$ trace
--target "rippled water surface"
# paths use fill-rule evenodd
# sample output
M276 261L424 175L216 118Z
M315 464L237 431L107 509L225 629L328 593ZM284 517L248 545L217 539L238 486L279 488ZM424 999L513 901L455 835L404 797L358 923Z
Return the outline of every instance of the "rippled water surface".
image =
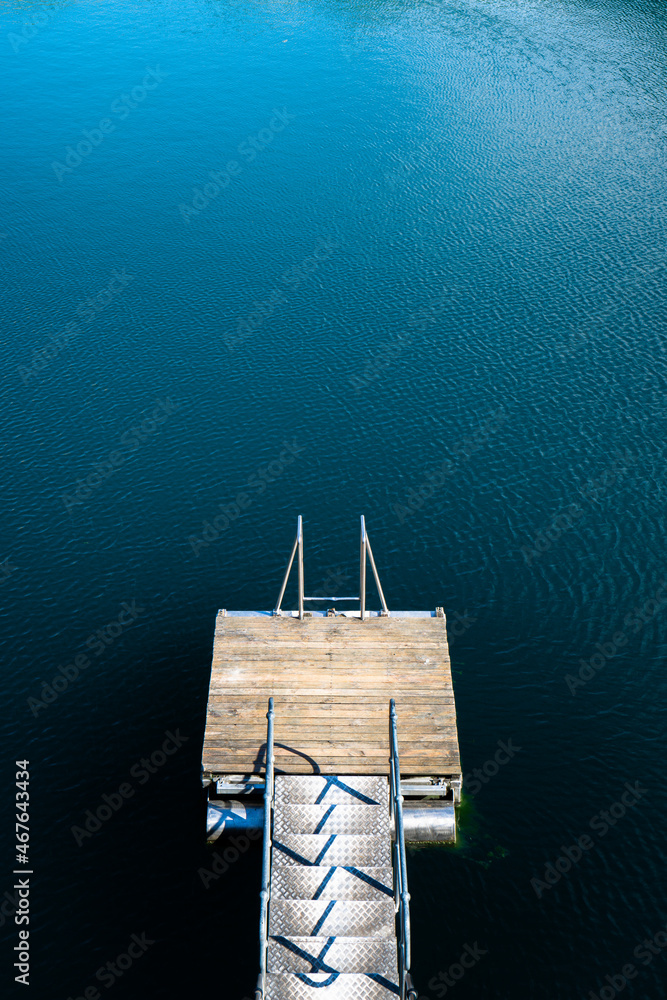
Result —
M3 3L0 13L4 106L0 249L4 297L2 618L7 636L1 728L7 798L16 757L32 760L32 998L75 998L140 933L155 942L121 977L98 987L127 998L250 997L256 976L259 855L255 847L205 890L197 870L206 863L198 775L215 609L271 607L299 513L304 514L308 590L336 578L354 588L358 515L365 513L390 608L446 608L448 618L467 795L457 848L413 850L410 857L415 977L422 998L529 1000L610 997L624 965L636 966L624 996L662 1000L667 979L667 953L635 949L667 925L665 893L665 580L665 169L667 157L667 24L663 5L649 0L467 0L358 3L185 0ZM71 829L128 779L137 793L80 845ZM131 768L161 746L168 730L188 738L170 761L140 784ZM91 662L47 705L43 685L83 654ZM594 842L567 871L544 873L585 833ZM251 502L224 532L210 525L241 491ZM467 945L485 952L461 980L444 979ZM11 984L16 927L3 915L4 981ZM498 740L521 749L491 778ZM10 839L2 856L6 891L14 862ZM626 811L619 803L626 782L641 790Z

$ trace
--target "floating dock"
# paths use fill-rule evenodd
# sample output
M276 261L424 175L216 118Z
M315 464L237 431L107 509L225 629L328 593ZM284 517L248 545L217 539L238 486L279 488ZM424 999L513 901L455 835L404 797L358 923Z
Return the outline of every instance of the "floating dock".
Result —
M276 606L272 611L219 611L216 622L202 761L203 780L209 791L208 832L210 841L238 829L263 828L264 844L260 928L260 970L255 1000L352 1000L418 997L410 976L409 900L405 841L455 840L455 807L460 798L462 778L445 616L441 607L430 611L388 611L362 517L360 542L360 593L355 597L307 598L303 592L303 528L299 517L296 537ZM280 610L295 555L298 559L298 611ZM382 610L366 611L366 568L370 561ZM332 604L324 611L304 611L305 603L319 599ZM359 601L359 611L339 610L344 601Z
M204 774L211 778L234 773L255 774L264 771L267 698L274 697L276 769L288 774L388 774L388 704L394 697L400 719L399 748L403 776L436 776L455 780L461 772L445 618L435 611L408 615L393 611L391 617L315 616L302 619L255 613L220 611L216 623L203 758Z

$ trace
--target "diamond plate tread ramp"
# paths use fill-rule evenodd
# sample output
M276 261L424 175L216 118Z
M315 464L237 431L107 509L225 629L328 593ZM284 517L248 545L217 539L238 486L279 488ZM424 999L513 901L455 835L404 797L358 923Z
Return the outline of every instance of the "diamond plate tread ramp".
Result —
M389 811L383 806L337 804L333 803L320 805L300 803L298 804L281 804L274 812L274 835L278 837L291 833L322 834L358 834L390 837L391 833Z
M391 1000L401 995L397 980L384 980L380 977L376 980L365 974L343 974L335 976L323 973L295 975L291 974L269 973L266 982L266 1000Z
M311 866L305 867L284 865L273 868L271 887L271 899L300 899L305 900L320 899L324 900L381 899L394 897L393 882L393 871L391 867L346 867L335 866L329 867Z
M303 973L316 972L365 973L381 976L395 983L398 977L396 939L345 937L269 936L267 971L273 973Z
M301 1000L306 997L339 1000L382 1000L399 996L388 781L386 777L360 776L278 775L275 780L266 1000Z
M279 838L273 838L272 863L273 868L288 865L315 865L377 867L386 867L391 865L391 840L387 837L380 837L360 835L334 835L287 834Z
M395 934L395 912L393 900L388 899L382 900L272 900L270 907L269 934L287 936L320 936L343 935L347 937L382 938L393 938Z
M346 776L296 775L278 775L275 779L274 803L276 807L286 804L290 805L301 804L360 804L389 806L389 788L387 778L361 775Z

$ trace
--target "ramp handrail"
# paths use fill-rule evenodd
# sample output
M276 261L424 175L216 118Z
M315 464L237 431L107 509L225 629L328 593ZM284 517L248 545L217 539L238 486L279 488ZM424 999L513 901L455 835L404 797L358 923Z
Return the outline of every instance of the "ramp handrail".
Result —
M263 854L262 865L262 886L260 894L261 907L260 914L260 970L255 991L255 1000L261 1000L265 997L268 949L268 913L271 884L271 853L272 839L271 835L274 792L274 701L272 696L269 700L267 716L266 771L264 802Z
M411 954L411 942L409 905L410 895L408 891L403 812L403 796L401 791L400 768L398 750L395 699L390 700L390 765L391 801L395 827L394 856L394 883L396 912L398 916L400 934L398 943L400 1000L417 1000L417 993L413 987L410 974Z

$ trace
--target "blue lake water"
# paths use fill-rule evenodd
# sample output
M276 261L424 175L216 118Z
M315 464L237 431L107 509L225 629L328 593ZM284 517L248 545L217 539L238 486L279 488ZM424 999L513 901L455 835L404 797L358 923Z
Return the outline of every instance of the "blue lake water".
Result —
M256 975L259 855L255 846L205 890L197 871L208 863L198 782L214 615L218 608L268 608L274 603L299 512L305 519L307 589L355 586L359 513L364 513L390 608L446 608L467 792L458 846L410 851L415 978L422 999L564 1000L613 995L625 964L635 966L623 996L652 1000L665 997L667 953L643 947L667 926L664 786L667 625L665 561L667 24L664 6L651 0L413 0L367 3L176 0L4 3L0 12L1 81L4 103L0 252L4 303L2 619L6 636L1 716L3 802L13 795L14 758L32 761L32 998L76 998L94 983L114 998L251 997ZM71 828L128 780L135 792L96 833L78 842ZM123 974L101 983L95 971L125 951L134 933L152 942ZM160 747L168 730L188 739L145 781L138 762ZM3 981L11 989L16 926L2 919ZM449 987L444 978L468 945L485 953ZM9 813L0 893L11 890L14 860ZM71 678L51 703L35 704L62 666ZM521 749L491 777L499 740ZM585 834L593 842L569 868L563 853ZM631 806L618 806L627 783L638 790ZM245 491L250 500L238 517L232 504Z

